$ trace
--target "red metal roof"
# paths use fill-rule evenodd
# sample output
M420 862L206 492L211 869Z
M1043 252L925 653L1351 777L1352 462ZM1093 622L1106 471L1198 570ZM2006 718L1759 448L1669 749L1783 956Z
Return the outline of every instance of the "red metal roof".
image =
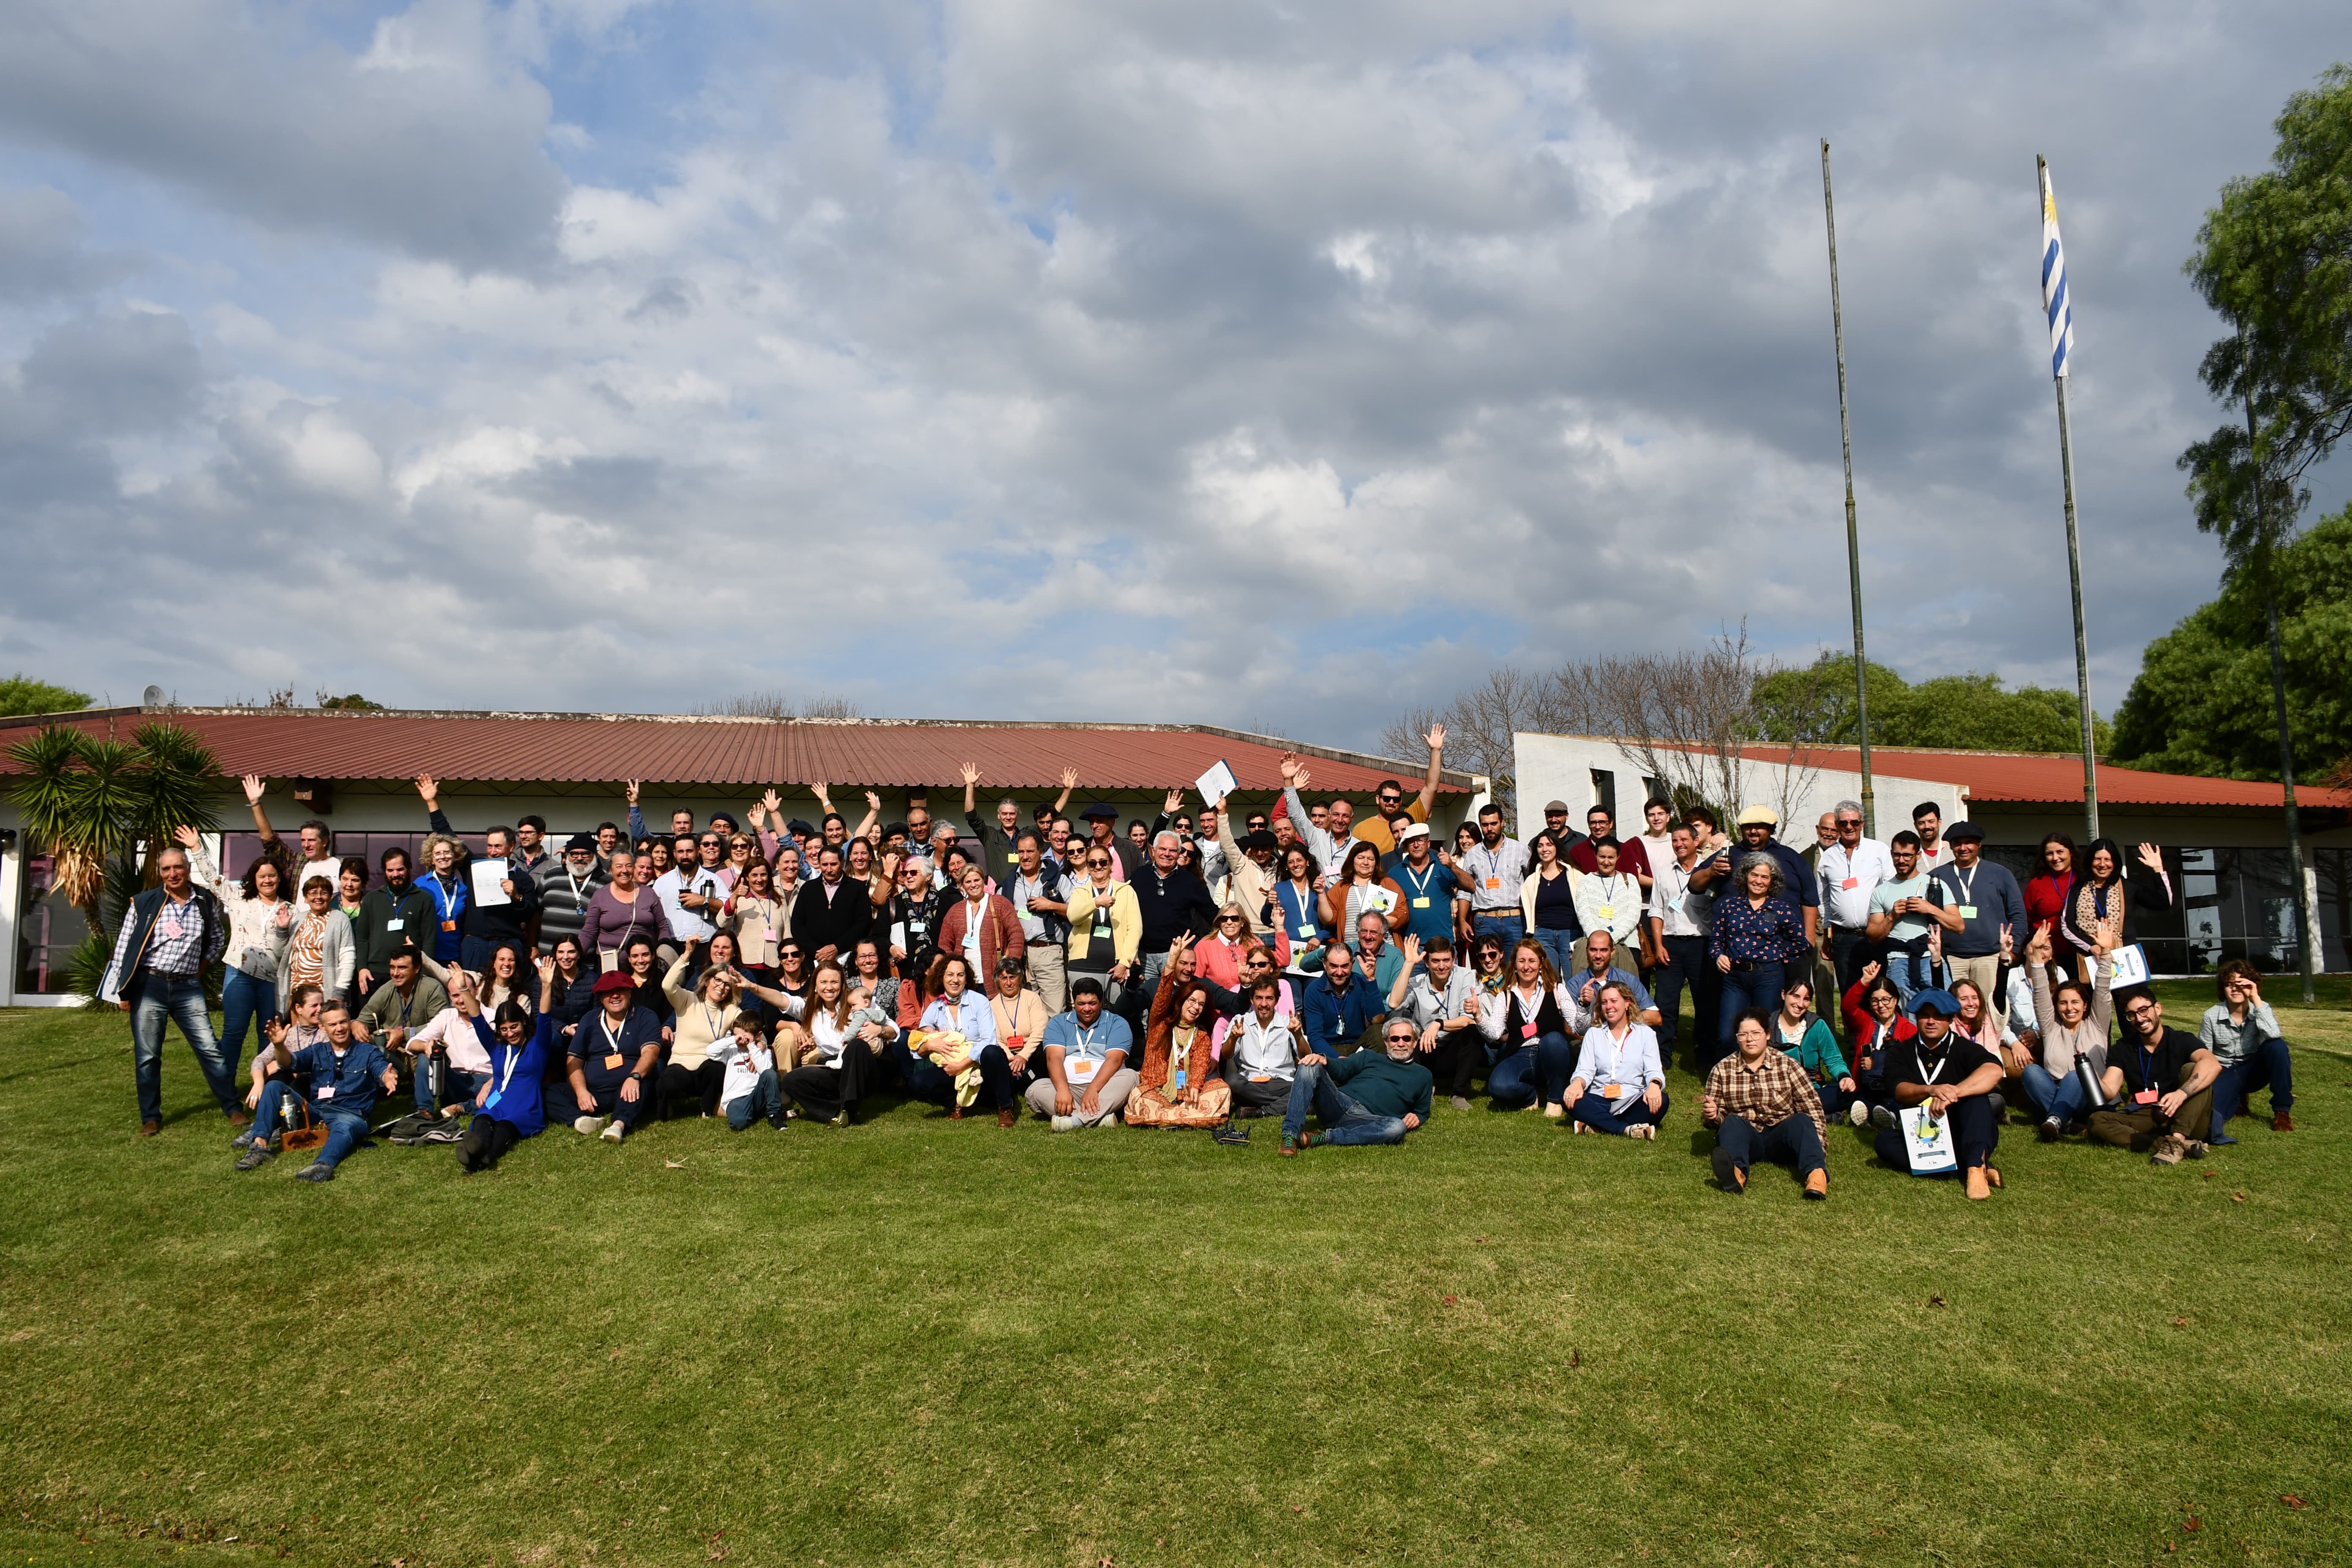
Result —
M167 711L100 710L64 719L87 732L127 737L143 721L166 719L196 733L213 748L225 775L397 781L424 771L455 782L618 784L635 777L651 784L746 786L805 784L934 789L961 783L961 764L976 763L984 789L1058 790L1064 767L1078 770L1080 802L1089 791L1157 791L1193 782L1222 756L1244 790L1277 791L1283 745L1202 726L1067 726L898 720L782 721L626 715L378 712L184 709ZM1316 792L1370 793L1383 777L1415 782L1424 767L1300 745ZM0 724L0 747L24 738L41 719ZM1442 789L1463 794L1465 775L1452 774ZM16 771L0 754L0 773Z
M2079 755L1873 748L1873 773L1948 782L1963 787L1971 802L1989 804L2080 803L2083 798L2083 768ZM2102 805L2131 805L2237 806L2284 809L2284 789L2275 784L2165 773L2111 766L2102 762L2095 774ZM1815 748L1800 754L1800 765L1850 772L1859 771L1859 753L1854 748ZM2352 807L2352 793L2299 783L2298 805L2310 807ZM1749 760L1768 763L1787 761L1786 752L1770 746L1748 749Z

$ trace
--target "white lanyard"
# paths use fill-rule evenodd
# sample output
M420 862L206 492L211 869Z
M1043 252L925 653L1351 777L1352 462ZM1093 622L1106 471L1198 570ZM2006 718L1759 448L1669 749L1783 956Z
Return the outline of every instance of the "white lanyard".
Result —
M1982 863L1969 868L1967 881L1961 881L1960 869L1956 864L1953 868L1954 871L1953 885L1959 889L1962 903L1973 905L1973 880Z
M1925 1069L1926 1056L1923 1050L1917 1055L1924 1070L1924 1084L1933 1086L1950 1058L1950 1047L1948 1044L1943 1053L1932 1069Z
M1097 1058L1105 1054L1095 1049L1093 1036L1096 1028L1101 1027L1099 1021L1096 1026L1079 1026L1076 1029L1077 1051L1082 1057Z
M609 1014L600 1016L600 1021L609 1049L609 1054L616 1054L620 1052L619 1031L615 1027Z
M1435 869L1434 865L1425 868L1417 879L1412 878L1410 862L1400 862L1400 868L1412 881L1414 896L1425 898Z
M1609 1053L1606 1069L1601 1076L1603 1082L1622 1082L1619 1070L1624 1056L1625 1040L1619 1037L1604 1026L1603 1032L1608 1043L1603 1048ZM1630 1025L1626 1034L1630 1037Z

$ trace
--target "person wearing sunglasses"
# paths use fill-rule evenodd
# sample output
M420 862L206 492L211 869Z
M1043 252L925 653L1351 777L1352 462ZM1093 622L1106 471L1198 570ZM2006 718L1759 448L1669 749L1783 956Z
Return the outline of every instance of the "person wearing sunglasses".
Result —
M1115 853L1108 845L1098 840L1088 844L1081 866L1082 877L1074 882L1066 907L1070 931L1066 973L1074 984L1079 976L1091 977L1103 999L1115 1005L1133 973L1142 935L1142 918L1134 886L1114 879Z
M939 880L933 862L925 855L916 854L902 858L886 855L884 862L894 881L894 892L877 915L877 936L887 940L889 963L898 976L911 983L923 977L937 949L938 935L950 906L961 896Z
M1333 1146L1403 1142L1408 1132L1424 1123L1433 1107L1433 1079L1430 1069L1414 1059L1419 1031L1409 1017L1390 1018L1381 1035L1381 1050L1360 1049L1335 1060L1315 1050L1298 1058L1282 1128L1280 1153L1286 1158L1318 1142ZM1308 1132L1304 1123L1311 1110L1324 1127L1320 1134Z

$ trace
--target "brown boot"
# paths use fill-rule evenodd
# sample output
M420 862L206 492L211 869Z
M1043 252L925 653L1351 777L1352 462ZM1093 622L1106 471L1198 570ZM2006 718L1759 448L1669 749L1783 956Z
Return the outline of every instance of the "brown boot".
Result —
M2180 1163L2188 1155L2188 1142L2178 1133L2167 1132L2156 1141L2150 1155L2151 1163L2158 1165L2171 1165Z
M1016 1126L1017 1117L1015 1110L1010 1107L1000 1108L997 1116L997 1123L1001 1129L1009 1129Z
M161 1132L160 1121L152 1119L142 1121L140 1126L139 1136L144 1138L156 1136Z
M1808 1200L1825 1200L1828 1194L1829 1185L1825 1170L1817 1169L1808 1174L1804 1182L1803 1195Z
M1991 1190L1983 1167L1969 1167L1965 1173L1966 1196L1971 1201L1982 1201L1988 1199Z
M2274 1112L2272 1122L2273 1130L2280 1132L2290 1132L2294 1131L2294 1124L2290 1112L2284 1110Z

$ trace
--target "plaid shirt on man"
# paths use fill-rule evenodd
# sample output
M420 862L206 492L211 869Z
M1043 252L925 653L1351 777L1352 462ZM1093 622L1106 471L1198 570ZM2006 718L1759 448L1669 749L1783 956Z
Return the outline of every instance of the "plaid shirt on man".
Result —
M1738 1115L1759 1130L1770 1127L1801 1111L1809 1114L1824 1142L1828 1135L1826 1121L1818 1094L1805 1070L1785 1053L1769 1047L1761 1060L1750 1068L1738 1051L1717 1063L1708 1075L1706 1089L1724 1116Z

